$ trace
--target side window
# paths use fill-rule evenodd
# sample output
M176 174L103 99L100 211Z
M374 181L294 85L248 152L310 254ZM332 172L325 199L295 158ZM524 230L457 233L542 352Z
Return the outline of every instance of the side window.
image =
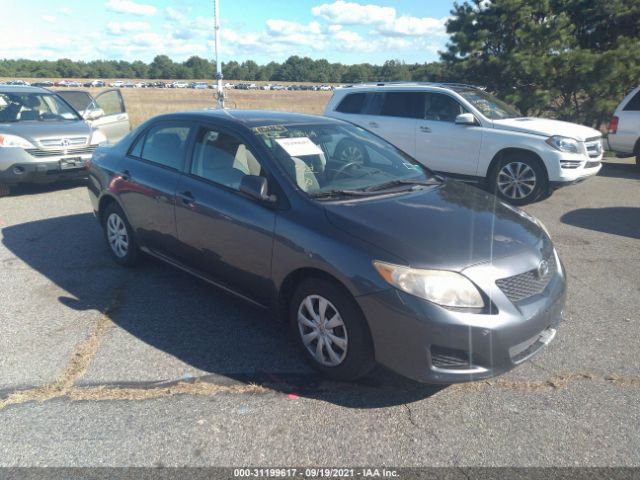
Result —
M119 91L116 90L112 91L108 91L101 94L96 97L96 102L97 106L103 110L106 116L120 114L125 112L124 102L122 98L122 95Z
M140 157L151 162L181 171L184 154L184 150L189 133L190 127L185 125L172 125L159 125L151 128L148 132L146 136Z
M640 90L628 101L623 110L626 111L640 111Z
M388 92L384 95L384 99L380 114L385 116L389 116L409 118L421 118L424 110L424 98L425 94L420 92Z
M453 98L447 95L438 93L430 93L426 95L425 106L425 114L424 119L429 120L435 120L449 122L453 123L458 115L462 113L466 113L466 110Z
M143 134L139 135L137 139L135 141L133 145L129 150L128 155L135 157L140 158L142 154L142 149L145 137L145 136L144 132Z
M241 140L229 134L213 129L203 128L197 133L196 141L190 173L194 175L239 191L241 179L247 175L262 175L262 169L256 158Z
M343 113L348 113L357 114L361 112L365 102L366 93L356 93L352 94L347 94L343 100L340 103L336 109L336 111Z

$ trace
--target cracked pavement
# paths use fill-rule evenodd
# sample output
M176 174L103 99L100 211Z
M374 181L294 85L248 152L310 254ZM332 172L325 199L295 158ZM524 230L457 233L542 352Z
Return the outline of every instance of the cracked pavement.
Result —
M598 177L558 191L543 201L525 208L546 223L568 271L569 291L564 321L555 340L542 354L506 375L485 381L444 387L417 384L380 368L355 385L325 381L310 370L289 340L286 328L258 311L173 268L148 259L137 269L123 269L110 261L83 185L76 183L47 187L23 187L0 203L0 466L377 466L640 466L640 369L638 333L640 291L640 172L630 159L609 160Z

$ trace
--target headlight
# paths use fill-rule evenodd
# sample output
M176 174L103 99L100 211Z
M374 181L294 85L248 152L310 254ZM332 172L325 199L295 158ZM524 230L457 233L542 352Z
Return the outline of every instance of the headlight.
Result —
M507 208L533 223L543 230L548 237L551 238L550 232L544 224L536 217L530 214L523 210L508 204L504 202L500 202L503 206Z
M93 144L100 144L107 143L107 137L99 130L95 130L92 135L90 143Z
M546 142L548 144L559 151L571 153L578 153L578 141L572 138L560 136L552 136L547 139Z
M378 272L387 282L400 290L443 306L454 307L479 308L485 307L481 294L471 281L462 275L451 271L415 269L386 263L374 260L373 264Z
M11 147L16 148L21 148L25 149L36 148L30 142L23 138L18 136L12 135L8 135L0 134L0 147L11 148Z

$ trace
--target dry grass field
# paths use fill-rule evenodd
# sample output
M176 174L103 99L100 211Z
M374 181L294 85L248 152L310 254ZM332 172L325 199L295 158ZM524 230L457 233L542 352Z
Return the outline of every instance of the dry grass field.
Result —
M214 107L216 103L214 90L174 89L133 89L129 88L122 91L133 128L150 117L163 113L204 109ZM319 91L281 91L227 90L226 104L227 108L250 109L262 109L321 114L331 96L331 92Z

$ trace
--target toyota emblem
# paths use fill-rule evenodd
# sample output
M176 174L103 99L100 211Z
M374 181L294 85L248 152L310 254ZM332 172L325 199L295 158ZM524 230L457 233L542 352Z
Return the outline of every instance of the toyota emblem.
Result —
M537 270L538 278L542 278L546 276L549 272L549 264L546 260L542 260L539 265Z
M70 140L66 138L63 138L60 143L62 147L68 147L70 144Z

